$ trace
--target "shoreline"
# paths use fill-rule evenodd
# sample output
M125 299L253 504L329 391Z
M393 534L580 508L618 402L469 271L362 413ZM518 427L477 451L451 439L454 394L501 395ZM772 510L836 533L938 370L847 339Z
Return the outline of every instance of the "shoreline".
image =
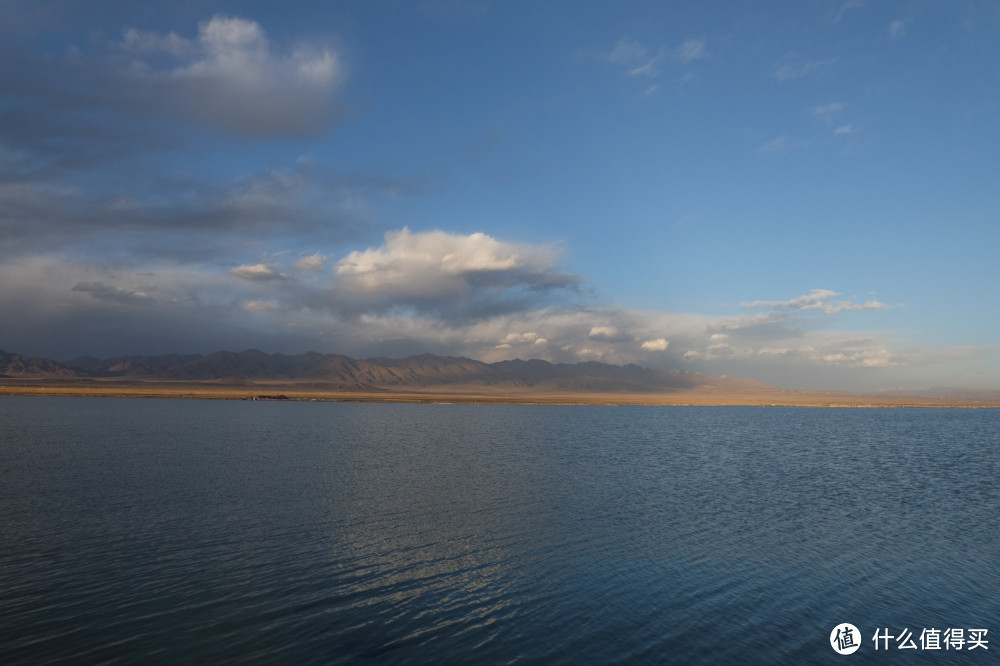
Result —
M349 402L427 404L552 405L657 406L787 406L843 408L1000 408L1000 400L988 399L844 393L840 392L779 390L759 392L722 391L711 386L656 393L544 392L523 388L505 388L474 386L459 386L412 389L364 391L349 391L312 383L154 382L47 380L0 378L0 396L144 398L238 400L260 399L271 402Z

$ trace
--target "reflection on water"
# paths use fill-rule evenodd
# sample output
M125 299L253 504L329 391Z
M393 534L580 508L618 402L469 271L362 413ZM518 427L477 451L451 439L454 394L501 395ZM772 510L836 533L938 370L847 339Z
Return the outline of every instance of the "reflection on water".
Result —
M997 472L998 412L985 410L865 410L750 408L533 407L9 398L0 401L0 610L4 623L0 663L113 663L215 661L314 663L812 663L842 659L827 643L833 625L850 621L868 635L877 627L990 627L1000 610L995 593L1000 587ZM941 653L934 662L966 661L979 655ZM914 655L879 654L890 661Z

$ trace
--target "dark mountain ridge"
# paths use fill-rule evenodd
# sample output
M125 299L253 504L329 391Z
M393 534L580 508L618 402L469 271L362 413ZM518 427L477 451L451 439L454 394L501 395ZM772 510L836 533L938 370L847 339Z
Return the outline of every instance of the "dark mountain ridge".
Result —
M328 384L341 390L370 390L443 387L448 385L489 386L554 391L646 392L685 389L708 385L736 389L769 389L773 387L751 380L736 379L684 372L656 370L632 364L621 366L596 362L554 363L538 359L523 360L519 359L489 363L468 358L423 354L400 359L377 358L355 359L345 355L310 352L298 355L268 354L256 349L239 352L221 351L210 354L173 354L153 356L127 356L104 359L83 357L64 363L38 358L29 358L0 351L0 374L7 377L65 379L79 378L157 381L227 381L252 382L271 381Z
M47 359L36 357L26 357L19 354L6 352L0 349L0 377L17 378L68 378L86 376L83 372L69 367L64 364Z

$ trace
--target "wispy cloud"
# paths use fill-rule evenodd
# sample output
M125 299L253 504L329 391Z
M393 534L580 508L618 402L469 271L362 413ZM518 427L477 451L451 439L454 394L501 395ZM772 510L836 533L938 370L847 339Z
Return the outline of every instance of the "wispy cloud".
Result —
M848 299L834 302L831 298L838 295L837 292L821 289L814 289L808 294L783 301L767 301L763 300L740 303L743 308L750 310L760 309L779 310L818 310L829 315L845 311L860 310L887 309L893 307L875 300L870 300L863 303L856 303Z
M834 23L839 22L851 11L860 9L864 7L866 3L865 0L845 0L838 8L833 17Z
M815 116L828 124L832 124L834 122L834 118L845 109L846 105L842 102L835 102L813 107L812 111Z
M907 25L902 19L895 19L887 26L887 34L891 40L901 40L907 36Z
M790 52L779 61L773 64L771 70L772 77L783 82L795 80L815 73L837 62L835 58L807 60L803 58L796 53Z
M623 37L612 50L601 55L602 59L624 68L625 72L631 76L637 71L645 70L650 71L654 63L661 57L659 52L651 52L650 48L639 42Z
M686 62L707 57L706 44L706 40L702 39L686 39L674 52L674 56L682 62Z
M126 288L98 281L86 281L77 283L71 291L87 293L96 299L123 304L141 303L151 301L152 297L145 290Z
M835 102L813 107L812 112L817 118L827 125L833 127L833 134L836 136L846 136L859 133L859 129L857 125L848 123L842 123L840 117L847 106L842 102Z
M635 77L655 79L661 75L664 67L672 63L674 66L687 64L708 57L707 41L703 38L688 38L675 47L666 45L650 46L628 38L623 38L610 51L598 53L598 58L619 66L626 77ZM646 88L646 95L650 94L660 87L657 82Z

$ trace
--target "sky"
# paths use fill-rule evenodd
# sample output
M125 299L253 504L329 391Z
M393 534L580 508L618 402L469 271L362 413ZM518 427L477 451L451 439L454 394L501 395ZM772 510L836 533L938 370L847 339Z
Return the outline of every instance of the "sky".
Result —
M426 352L492 361L534 357L556 362L597 361L752 378L792 389L884 390L944 387L1000 389L997 250L1000 246L1000 4L989 0L689 0L645 2L434 0L310 3L237 1L97 2L0 0L0 350L56 359L248 349L397 357Z

